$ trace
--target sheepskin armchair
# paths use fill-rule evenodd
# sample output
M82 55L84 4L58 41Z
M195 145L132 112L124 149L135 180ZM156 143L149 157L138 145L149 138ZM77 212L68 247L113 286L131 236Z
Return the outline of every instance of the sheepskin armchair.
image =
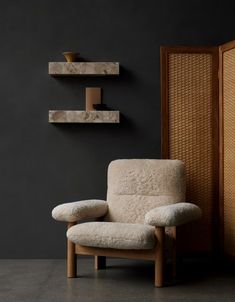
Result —
M193 204L185 202L185 167L183 162L178 160L135 159L117 160L111 162L108 169L108 181L107 200L92 199L61 204L55 207L52 212L52 216L55 220L68 222L67 241L68 245L67 266L67 277L76 277L76 254L95 255L95 269L105 268L105 256L127 258L154 260L155 264L155 285L160 288L163 284L163 274L165 231L166 227L172 227L171 238L173 242L173 268L175 273L175 255L176 227L201 218L201 209ZM92 219L97 221L87 221Z

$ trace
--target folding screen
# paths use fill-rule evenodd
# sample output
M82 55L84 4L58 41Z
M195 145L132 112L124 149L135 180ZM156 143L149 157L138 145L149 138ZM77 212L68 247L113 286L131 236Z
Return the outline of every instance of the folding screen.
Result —
M220 124L220 203L221 231L225 254L235 257L235 41L223 45L219 48L220 58L220 71L219 75L220 83L220 114L219 118Z
M219 174L218 131L219 133L218 116L218 91L219 87L218 82L218 47L161 47L161 82L162 104L162 158L181 159L186 163L187 179L187 200L200 206L203 212L203 219L199 222L194 223L186 229L179 229L180 250L187 251L212 251L218 244L218 217L219 211L218 196Z

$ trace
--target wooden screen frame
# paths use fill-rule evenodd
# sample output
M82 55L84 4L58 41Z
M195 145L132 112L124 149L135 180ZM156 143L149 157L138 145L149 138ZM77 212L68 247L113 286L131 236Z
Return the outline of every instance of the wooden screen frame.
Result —
M220 220L221 216L221 211L219 203L219 164L219 48L212 46L162 46L160 49L160 59L161 81L160 87L161 89L161 155L163 159L169 158L169 97L168 90L169 76L168 55L174 53L207 53L212 55L212 82L217 84L212 92L213 103L214 105L213 121L216 126L212 128L213 138L213 150L214 148L213 168L215 175L213 183L213 194L212 213L215 223L214 228L212 231L212 252L218 253L220 252L221 226Z
M224 52L228 51L235 48L235 40L234 40L219 46L219 75L218 73L219 81L219 204L220 228L219 232L220 236L220 248L224 255L226 255L226 253L224 243L224 187L224 101L223 94L224 96L223 85L223 79L224 81L223 72L223 56ZM234 256L229 255L229 257L234 259L235 260Z

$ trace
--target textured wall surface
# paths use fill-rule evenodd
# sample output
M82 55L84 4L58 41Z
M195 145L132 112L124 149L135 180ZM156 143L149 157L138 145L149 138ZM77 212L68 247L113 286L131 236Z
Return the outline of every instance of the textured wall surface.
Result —
M73 0L69 1L53 0L30 1L26 0L14 0L0 3L0 35L1 39L0 54L0 107L2 113L0 119L0 195L1 199L0 220L0 237L1 241L0 258L60 258L65 256L65 225L52 220L50 213L52 208L59 202L91 198L105 198L106 186L106 172L108 164L111 160L119 158L160 158L160 103L159 68L159 45L184 44L219 44L235 38L235 25L233 19L233 9L224 3L219 4L204 0L191 1L153 0L142 1L138 0ZM121 124L105 124L53 125L48 123L48 109L73 109L81 110L85 108L85 87L98 86L104 88L103 101L114 110L121 110ZM108 78L103 77L95 78L91 77L53 78L48 75L48 61L63 61L62 52L70 50L79 51L84 59L95 61L121 61L121 76Z

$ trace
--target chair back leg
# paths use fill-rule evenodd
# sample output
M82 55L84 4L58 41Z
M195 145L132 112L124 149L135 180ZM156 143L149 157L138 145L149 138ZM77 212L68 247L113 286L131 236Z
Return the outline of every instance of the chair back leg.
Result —
M156 227L155 230L155 235L157 239L156 251L155 266L155 286L158 287L162 287L164 282L164 247L165 235L165 231L164 227Z
M104 256L94 256L95 260L94 258L95 262L95 270L105 269L106 267L106 257Z
M176 237L176 227L173 227L172 233L173 241L172 259L172 273L174 279L176 277L177 267L177 252Z

